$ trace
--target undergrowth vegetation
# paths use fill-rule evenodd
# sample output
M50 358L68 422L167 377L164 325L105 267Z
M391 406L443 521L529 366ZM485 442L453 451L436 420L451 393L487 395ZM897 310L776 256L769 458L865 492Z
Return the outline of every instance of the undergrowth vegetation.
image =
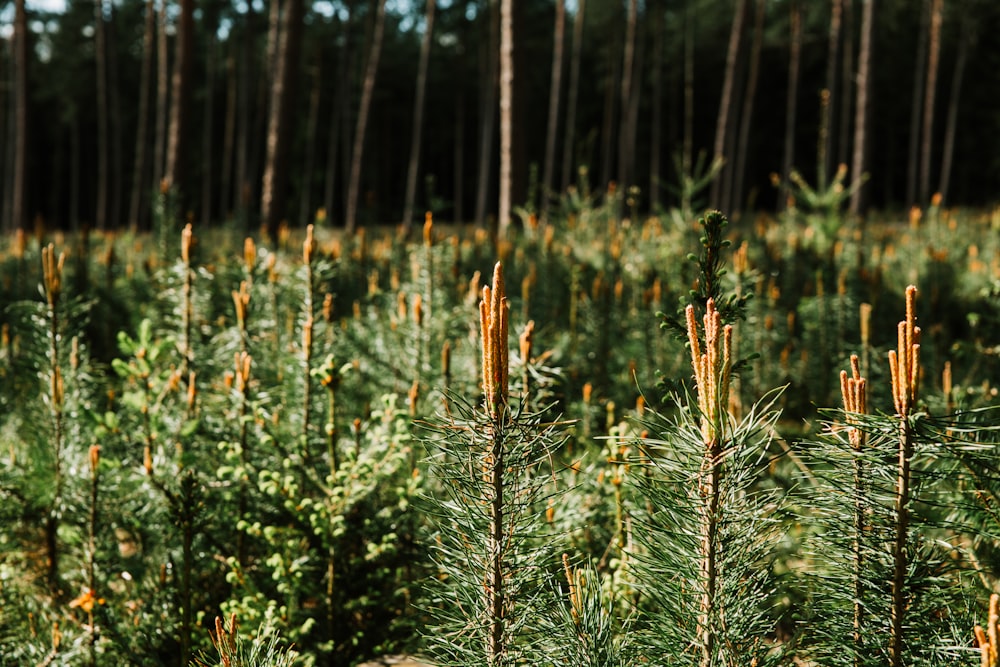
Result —
M0 514L0 665L352 665L381 654L412 652L440 665L852 665L995 664L997 602L987 603L1000 589L1000 414L1000 216L915 209L907 220L853 223L819 207L729 224L725 217L621 219L618 198L575 193L547 223L529 215L514 237L496 240L483 230L440 230L428 216L421 237L369 230L344 238L322 224L244 240L232 230L161 227L151 235L22 235L6 240L0 259Z

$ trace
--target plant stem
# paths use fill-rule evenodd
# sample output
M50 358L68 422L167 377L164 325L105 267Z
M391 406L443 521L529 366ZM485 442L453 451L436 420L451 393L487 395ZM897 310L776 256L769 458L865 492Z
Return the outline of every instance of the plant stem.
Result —
M505 565L503 555L504 515L503 505L504 499L504 463L503 432L501 422L505 417L503 410L499 415L494 417L489 457L489 464L491 505L487 555L487 611L489 619L489 630L487 650L487 667L498 667L505 656L504 636L504 609L505 605L504 576Z
M722 471L721 455L722 447L720 438L715 438L707 444L702 465L700 488L703 509L702 526L701 559L701 578L704 588L702 595L698 625L698 635L701 641L701 667L710 667L713 663L716 633L713 618L717 594L718 516L720 501L720 486Z
M908 565L906 547L908 536L910 489L910 467L913 450L912 434L906 415L901 415L896 502L896 511L895 542L893 550L893 569L891 621L890 667L900 667L903 663L903 628L908 598L906 593L905 582Z

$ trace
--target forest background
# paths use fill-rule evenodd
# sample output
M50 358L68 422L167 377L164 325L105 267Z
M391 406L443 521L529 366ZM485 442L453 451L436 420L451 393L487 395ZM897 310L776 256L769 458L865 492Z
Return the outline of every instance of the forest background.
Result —
M614 181L641 210L655 212L684 198L684 183L715 175L705 203L739 216L740 210L783 208L792 169L822 189L845 164L847 183L871 177L850 201L853 212L924 205L939 191L948 205L992 203L1000 170L997 96L999 55L987 37L1000 28L1000 5L989 0L667 0L542 0L511 3L511 23L501 26L499 0L360 1L70 0L57 12L16 0L0 4L0 220L7 231L43 220L52 228L149 228L153 194L166 182L192 221L234 221L247 229L284 220L304 226L322 208L331 224L408 223L430 209L441 220L484 223L498 217L499 155L510 151L510 202L543 213L554 194L580 182L600 190ZM500 33L511 36L510 147L500 146Z

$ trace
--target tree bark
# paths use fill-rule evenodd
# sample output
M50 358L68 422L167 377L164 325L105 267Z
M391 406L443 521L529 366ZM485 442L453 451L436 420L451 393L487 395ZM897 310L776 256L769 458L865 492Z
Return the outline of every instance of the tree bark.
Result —
M149 108L153 58L153 49L156 27L156 11L154 0L146 0L146 10L142 46L137 127L134 157L133 174L128 220L130 225L138 229L143 227L145 219L145 194L149 185L145 179L148 169L147 163L149 124Z
M158 21L156 38L157 84L153 171L153 177L154 187L160 188L164 174L167 137L169 94L169 70L168 39L166 30L167 22L167 0L159 0Z
M413 211L415 205L417 178L418 177L423 129L423 122L427 76L429 67L429 60L432 41L435 10L435 0L426 0L425 19L425 30L421 42L420 59L418 65L413 115L413 125L407 175L402 222L403 228L408 231L412 227Z
M872 59L873 11L875 0L862 0L862 15L860 48L858 57L857 80L857 99L855 111L855 127L851 175L854 180L864 178L866 165L867 129L867 121L869 110L869 96L870 86L869 77ZM854 216L860 215L863 207L864 186L859 186L853 190L850 200L850 213Z
M573 49L571 54L569 88L567 94L567 105L565 134L563 145L562 174L562 188L564 192L575 179L574 174L576 116L579 90L579 80L580 76L585 9L585 0L578 0L573 29Z
M920 158L919 145L922 103L924 98L925 68L927 61L927 49L931 0L923 0L922 4L921 17L913 74L913 93L911 101L905 202L907 206L915 205L918 200L917 187Z
M210 12L206 12L204 19L207 35L207 55L205 61L205 87L203 105L202 146L201 157L202 174L201 195L201 220L203 224L209 224L213 218L214 181L213 146L215 124L214 119L214 109L216 69L216 61L218 57L218 41L216 35L217 29L214 17L209 18Z
M746 0L737 0L730 33L725 70L715 133L714 154L714 159L726 159L727 143L726 139L729 126L729 110L732 103L733 93L735 86L735 72L741 44L741 36L745 19L746 7ZM711 204L712 208L718 208L721 203L722 188L728 167L724 166L713 182L711 190Z
M684 93L683 136L681 162L682 173L679 180L682 183L693 177L693 134L694 112L694 53L695 13L693 8L687 3L684 12ZM682 189L682 196L681 209L686 213L690 212L690 205L688 189L685 185Z
M273 237L285 213L287 181L287 168L290 139L290 127L293 109L294 88L299 67L299 52L303 19L303 0L287 0L279 34L277 62L272 65L274 72L270 98L265 167L261 191L261 217L269 235Z
M553 35L553 51L550 81L550 89L547 126L540 211L542 220L547 219L549 202L554 193L554 176L558 127L562 82L564 38L565 30L565 0L556 0L555 7L555 21Z
M96 113L97 117L96 138L97 164L96 205L94 223L97 229L103 230L107 228L109 183L109 172L108 163L109 151L108 130L109 126L108 111L107 58L107 23L104 15L105 11L104 0L94 0L94 22L96 81Z
M779 210L784 210L787 206L789 195L789 178L794 165L795 147L795 132L797 121L797 103L799 83L799 74L801 61L802 27L801 7L798 0L792 0L790 7L790 41L789 70L787 90L784 139L784 149L782 165L782 184L780 192L778 206Z
M338 65L329 125L329 132L327 150L327 164L325 176L323 203L328 216L333 215L336 189L339 157L342 132L342 127L345 123L344 110L347 108L350 88L349 79L352 68L350 64L353 59L352 52L350 48L351 27L351 5L347 4L348 12L347 20L343 24L344 36L343 45L339 50Z
M927 74L922 123L919 192L919 201L923 203L928 202L931 196L930 189L932 150L933 146L933 129L937 82L940 57L940 40L942 20L942 0L932 0L930 18Z
M620 111L621 117L618 140L618 184L624 194L632 183L633 173L633 145L634 130L631 113L633 98L637 94L634 82L636 78L636 55L638 24L638 0L627 0L626 31L623 47L622 70L620 86Z
M942 155L940 184L938 189L942 198L942 202L948 202L950 179L953 163L954 147L957 127L958 111L963 78L969 50L971 43L975 41L975 31L972 25L972 20L968 13L963 13L961 21L961 33L956 60L951 82L951 91L949 97L946 125Z
M649 204L652 212L656 212L660 207L661 169L662 126L663 120L662 102L663 94L664 38L664 8L657 3L651 3L647 11L652 12L652 28L651 43L653 50L651 81L652 91L650 145Z
M177 29L176 57L173 75L173 94L171 106L166 159L165 176L168 185L174 192L183 194L184 184L181 179L185 171L186 149L191 91L191 75L193 55L194 27L194 0L180 0L180 14Z
M749 135L759 74L766 4L763 0L756 0L756 6L747 85L744 97L737 144L733 191L732 192L732 205L737 211L742 210L746 203L744 199L744 185L747 155L749 148Z
M312 194L314 180L313 175L316 151L316 138L318 127L322 85L322 50L317 48L315 65L312 71L313 84L311 90L306 129L305 153L300 187L299 208L299 217L300 227L304 228L311 222L314 217Z
M500 96L500 159L499 182L498 231L501 238L505 237L511 221L512 153L512 142L513 132L512 113L514 73L513 56L513 0L500 0Z
M117 35L118 21L116 16L117 10L113 2L108 4L109 14L106 47L108 83L109 124L110 146L110 170L111 182L109 214L111 224L115 229L122 224L122 207L124 195L124 157L119 78Z
M465 129L466 117L464 88L459 83L455 101L454 169L453 200L453 216L455 224L464 224L464 188L465 154Z
M361 183L361 171L365 135L370 113L371 102L381 53L385 22L385 0L377 0L375 23L372 40L364 77L353 147L345 220L345 228L348 233L353 233L356 228L357 209Z
M232 192L234 172L237 116L238 78L236 61L233 52L227 47L228 54L225 67L226 87L226 103L223 139L222 166L220 176L219 199L219 212L224 220L230 219L232 211Z
M489 8L489 36L484 64L486 71L481 78L482 86L482 97L478 175L475 218L477 227L485 227L487 200L489 195L493 161L494 135L498 105L497 99L499 80L499 35L500 29L499 0L487 0Z
M825 125L821 129L823 135L821 144L822 154L817 166L821 170L817 181L821 189L826 186L828 177L836 171L833 164L834 154L834 141L835 133L832 129L836 118L836 103L839 98L837 76L841 35L842 11L844 0L831 0L830 24L828 38L826 85L827 91ZM801 49L801 8L795 3L791 8L793 19L797 24L793 29L793 44L797 30L799 42L799 53ZM787 165L783 170L783 182L787 181L790 169ZM800 63L795 62L797 68ZM783 207L784 202L778 204Z
M15 0L15 12L13 37L14 53L14 62L15 130L16 128L13 168L12 191L11 227L15 229L27 228L27 213L26 208L29 128L28 111L28 66L27 25L25 0Z
M839 123L837 141L837 165L848 164L851 142L849 138L852 118L851 110L854 99L854 78L855 74L854 57L855 44L854 33L854 13L853 8L854 0L843 0L843 34L844 38L843 53L843 66L841 72L841 81Z
M255 98L254 77L254 40L256 25L256 16L252 9L252 3L248 3L248 10L240 43L240 58L238 92L238 130L236 140L232 198L232 209L241 218L253 200L251 195L253 175L249 168L251 149L250 144L255 117L251 112L251 101Z

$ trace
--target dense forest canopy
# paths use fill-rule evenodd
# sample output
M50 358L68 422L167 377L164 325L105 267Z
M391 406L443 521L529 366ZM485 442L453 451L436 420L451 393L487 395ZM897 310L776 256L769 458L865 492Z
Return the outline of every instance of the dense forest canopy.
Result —
M16 0L0 4L0 196L4 229L30 225L35 218L63 228L148 226L154 194L167 176L182 213L202 222L312 221L321 207L333 225L406 222L430 209L442 220L485 222L497 215L500 150L499 86L500 0L370 1L68 0L63 12L41 11ZM829 184L839 164L848 164L845 187L868 173L857 207L898 208L925 202L938 191L948 204L981 205L994 202L1000 166L999 56L988 37L1000 30L1000 5L990 0L576 0L520 0L512 3L511 199L515 207L542 211L581 176L597 192L614 182L644 211L677 204L682 176L703 177L714 155L726 163L698 202L732 211L780 208L786 200L779 186L794 168L809 185Z

